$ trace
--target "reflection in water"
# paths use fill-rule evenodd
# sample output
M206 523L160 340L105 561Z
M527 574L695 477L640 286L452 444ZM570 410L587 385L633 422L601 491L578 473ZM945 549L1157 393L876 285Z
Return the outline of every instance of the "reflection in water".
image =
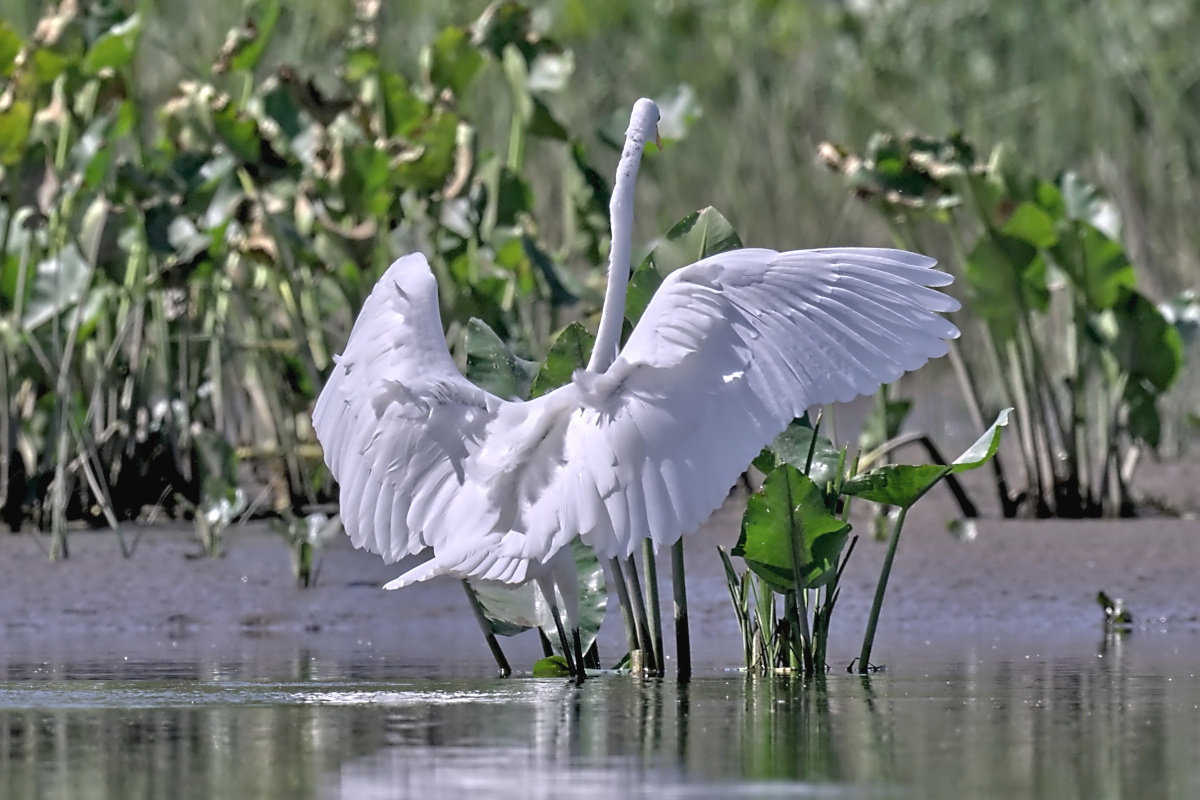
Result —
M229 656L178 660L36 662L12 657L0 667L0 785L4 797L150 797L375 798L475 795L521 798L635 796L1181 797L1200 797L1200 766L1194 752L1200 737L1200 695L1194 642L1190 656L1129 658L1134 643L1114 641L1078 657L966 656L866 678L837 673L809 683L710 673L685 684L610 676L584 684L527 679L383 677L373 664L318 657L299 649L265 662Z

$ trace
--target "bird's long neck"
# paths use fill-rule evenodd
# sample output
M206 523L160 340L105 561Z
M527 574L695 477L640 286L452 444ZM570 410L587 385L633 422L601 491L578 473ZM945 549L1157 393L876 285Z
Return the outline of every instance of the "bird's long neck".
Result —
M591 372L605 372L617 356L624 317L626 292L630 274L634 197L636 180L648 130L652 131L657 123L657 108L647 101L639 101L634 110L617 170L614 188L610 203L611 238L607 287L596 339L587 369ZM652 109L653 119L649 118Z

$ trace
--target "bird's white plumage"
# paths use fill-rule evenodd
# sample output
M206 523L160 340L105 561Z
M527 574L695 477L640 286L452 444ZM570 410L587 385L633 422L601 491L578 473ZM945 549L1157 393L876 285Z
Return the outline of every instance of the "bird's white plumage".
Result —
M696 529L719 504L753 457L808 406L862 395L944 353L958 330L937 313L955 310L957 302L932 288L950 283L949 276L931 269L934 260L902 251L852 248L786 252L751 249L723 253L674 272L662 284L617 359L604 372L577 372L572 383L530 402L505 401L476 388L458 373L444 343L433 275L420 254L399 259L380 280L356 323L346 349L316 405L314 424L333 475L341 483L343 523L356 545L380 553L389 561L431 547L434 558L398 579L397 585L442 574L515 583L542 576L575 534L605 556L628 555L647 533L660 546Z

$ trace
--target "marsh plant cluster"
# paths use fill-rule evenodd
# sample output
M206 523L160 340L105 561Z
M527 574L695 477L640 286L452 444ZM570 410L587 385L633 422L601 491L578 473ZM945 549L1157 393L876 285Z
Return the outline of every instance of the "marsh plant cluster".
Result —
M0 22L0 462L0 502L9 525L50 530L49 557L66 558L71 519L115 528L154 509L195 519L205 554L219 556L228 524L257 510L281 514L303 585L316 581L315 550L336 527L303 511L337 497L311 430L311 406L371 287L396 256L425 252L438 278L448 343L469 379L501 397L536 397L564 383L588 360L608 238L608 187L586 145L594 131L572 131L553 110L572 80L573 54L539 32L528 8L497 2L468 27L448 26L425 43L413 75L395 69L381 53L380 3L361 1L331 57L336 68L314 72L264 59L285 9L278 0L256 0L204 72L179 83L164 101L147 104L138 92L138 54L147 19L111 4L65 2L49 7L28 36ZM1082 516L1132 511L1132 469L1161 439L1160 402L1184 363L1180 331L1137 286L1114 203L1074 173L1042 178L1000 153L985 162L963 138L931 139L881 134L862 153L828 145L820 153L910 250L945 247L967 309L964 346L951 354L965 401L982 438L956 461L917 466L889 464L909 405L885 386L857 451L820 436L820 425L801 419L753 464L767 477L748 505L739 543L724 557L749 668L821 671L840 570L854 548L847 514L853 497L900 510L885 532L891 541L859 667L870 664L870 642L906 511L937 481L991 460L1003 512ZM626 305L627 333L667 275L694 260L742 246L730 222L707 207L673 225L635 265ZM547 625L533 588L505 594L467 586L471 605L492 639ZM645 637L629 644L661 670L664 660L653 552L647 554L644 594L625 598ZM577 548L586 644L593 642L607 602L603 568L587 550ZM501 89L510 117L498 136L469 116L466 98L483 83ZM682 86L662 97L666 146L685 135L698 112L694 93ZM527 152L533 144L556 153L562 168L551 204L535 197ZM1020 478L995 453L1013 406Z

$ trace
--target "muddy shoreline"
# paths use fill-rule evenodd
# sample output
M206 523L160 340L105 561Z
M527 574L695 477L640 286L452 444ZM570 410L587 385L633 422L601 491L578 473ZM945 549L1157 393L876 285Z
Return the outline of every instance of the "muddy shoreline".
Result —
M311 589L296 588L285 541L260 522L231 530L225 558L201 559L189 524L162 525L146 531L133 558L124 560L112 532L76 532L71 537L71 558L51 565L30 535L0 535L0 647L26 649L41 641L84 652L106 641L231 642L248 637L280 637L385 649L412 664L488 658L457 581L446 579L390 593L379 588L403 569L353 549L342 535L323 551L319 582ZM1195 638L1200 632L1200 522L1188 517L1101 521L1048 521L979 519L976 539L959 542L945 528L957 514L949 493L939 488L910 513L896 561L881 622L880 643L1013 640L1102 635L1101 612L1095 601L1098 590L1123 599L1134 615L1135 629ZM737 634L715 546L734 544L745 494L737 492L689 542L687 552L693 639L699 660L727 661L737 650ZM863 631L885 545L863 536L846 572L832 636L831 657L851 656ZM1162 501L1187 511L1194 502L1198 466L1148 464L1141 479ZM603 654L623 649L620 617L611 606L601 641ZM517 659L537 655L537 638L527 635L504 641ZM976 481L970 488L988 514L987 485Z

